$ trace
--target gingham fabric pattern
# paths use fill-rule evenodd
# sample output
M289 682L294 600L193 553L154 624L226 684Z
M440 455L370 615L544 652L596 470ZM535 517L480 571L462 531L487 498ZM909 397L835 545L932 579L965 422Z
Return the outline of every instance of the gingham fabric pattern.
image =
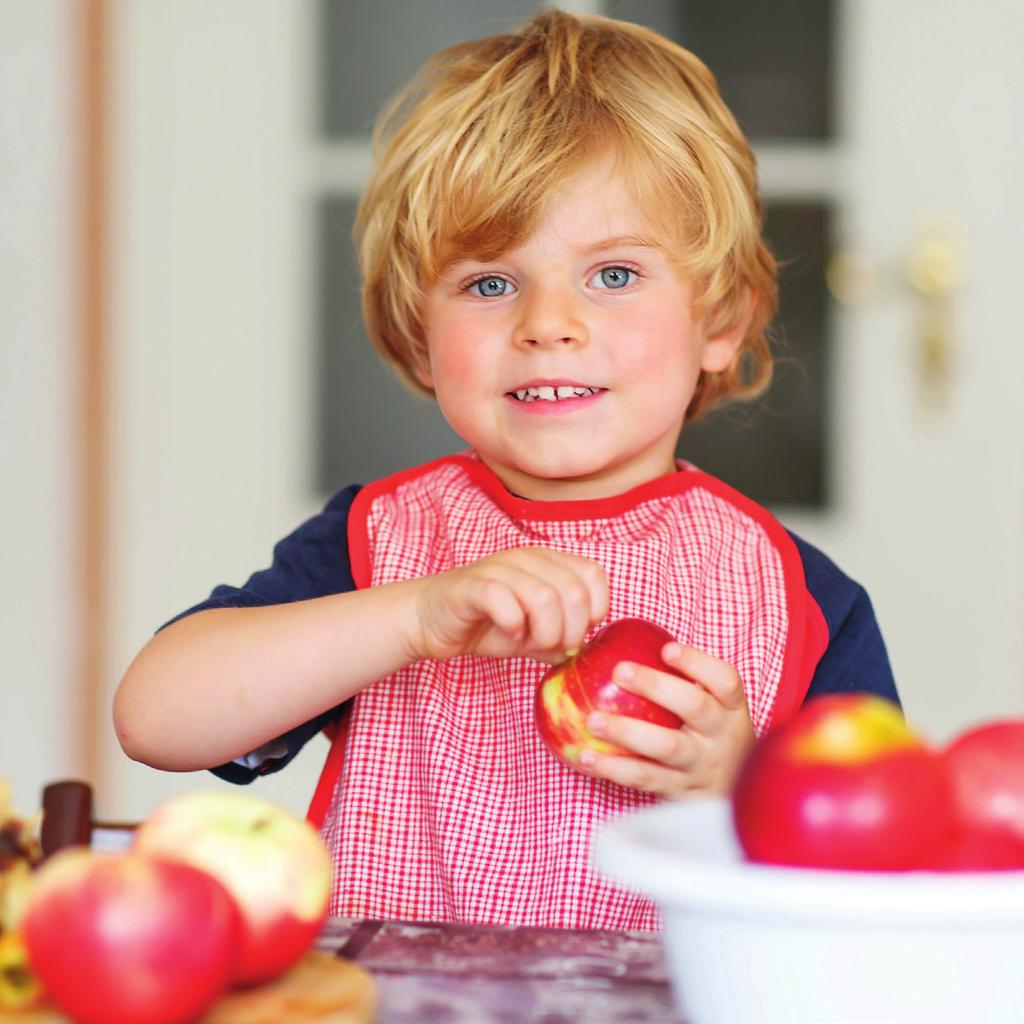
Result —
M415 663L369 687L354 699L343 765L322 830L337 865L330 912L337 915L577 928L656 929L661 923L651 901L604 881L589 865L590 838L598 823L655 801L649 795L579 774L559 762L540 741L534 722L535 689L547 666L531 660L464 657ZM789 624L781 557L758 523L701 487L641 501L614 517L544 520L544 503L535 503L538 519L514 516L493 499L458 463L443 463L373 499L366 523L373 586L438 573L511 547L537 544L599 560L611 581L609 621L633 615L655 621L681 640L734 664L742 676L756 731L766 730L782 668Z

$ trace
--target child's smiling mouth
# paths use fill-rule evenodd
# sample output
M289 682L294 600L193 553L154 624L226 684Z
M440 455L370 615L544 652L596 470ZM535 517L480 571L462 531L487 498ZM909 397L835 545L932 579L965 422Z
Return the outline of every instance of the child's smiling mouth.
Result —
M576 406L587 403L608 389L599 386L559 381L544 382L538 381L525 384L506 393L506 397L520 404L535 404L548 406L567 405Z

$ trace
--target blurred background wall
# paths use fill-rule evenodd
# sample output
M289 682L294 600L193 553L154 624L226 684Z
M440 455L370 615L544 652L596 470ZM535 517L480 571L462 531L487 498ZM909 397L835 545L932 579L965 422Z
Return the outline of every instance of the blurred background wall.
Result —
M374 109L430 53L449 42L503 29L535 10L533 0L356 3L345 0L107 0L0 0L0 463L4 533L0 774L13 776L19 804L31 808L44 781L73 772L96 782L103 814L139 818L163 795L189 785L219 785L209 775L161 775L122 757L109 724L109 698L132 656L159 625L222 582L238 583L269 562L271 547L339 487L460 446L430 402L408 396L376 361L360 329L348 229L369 164L367 140ZM1017 292L1024 144L1017 110L1024 74L1017 52L1024 16L1012 0L886 3L882 0L590 0L565 6L646 22L705 57L756 147L773 245L784 262L779 336L785 347L776 385L755 409L732 410L685 434L679 451L751 493L870 588L910 718L938 740L975 720L1024 710L1024 411ZM317 739L287 772L257 784L271 798L304 811L327 747ZM102 138L81 130L88 23L101 29ZM89 347L88 281L101 291L100 348ZM102 244L91 250L82 241L88 205L103 212ZM90 187L86 163L100 147L104 178ZM83 415L87 394L103 395L102 422ZM98 514L101 532L82 530L86 505ZM83 431L100 435L102 452L90 454ZM101 384L88 385L88 367L100 359Z
M73 486L74 287L77 251L68 235L75 218L74 133L75 47L59 0L16 4L0 3L0 387L0 521L3 533L0 580L0 776L12 776L23 808L36 806L40 780L80 768L76 721L80 712L71 683L77 637L74 629L76 558L71 525Z

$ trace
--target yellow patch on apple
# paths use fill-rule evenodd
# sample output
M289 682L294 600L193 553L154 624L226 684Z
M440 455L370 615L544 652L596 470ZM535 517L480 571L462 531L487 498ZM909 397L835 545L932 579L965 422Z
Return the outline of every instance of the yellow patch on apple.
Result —
M922 748L923 744L918 735L908 727L900 709L892 702L866 694L854 709L826 714L805 733L794 738L789 748L790 756L797 761L853 764L868 761L883 755Z
M567 696L564 674L559 673L547 678L541 689L540 696L552 727L559 731L564 730L576 740L560 746L560 753L567 761L578 765L580 753L584 749L600 754L616 753L619 749L612 744L596 737L588 730L585 723L586 713Z

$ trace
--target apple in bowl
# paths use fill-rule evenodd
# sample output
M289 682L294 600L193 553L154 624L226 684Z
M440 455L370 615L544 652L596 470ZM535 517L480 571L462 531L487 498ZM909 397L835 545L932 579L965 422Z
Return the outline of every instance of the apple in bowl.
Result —
M1024 718L993 720L959 733L941 753L950 779L957 830L949 848L938 856L932 866L944 870L981 870L1024 869Z
M638 756L592 734L586 726L587 715L599 711L637 718L667 728L679 728L683 723L678 716L646 698L620 687L611 677L617 663L628 661L684 677L663 661L660 651L675 638L661 627L643 619L625 618L609 624L581 649L547 671L537 688L535 714L539 735L553 753L571 767L578 767L580 754L585 750L607 755Z
M785 725L763 737L753 749L738 776L733 793L733 815L738 840L750 860L784 865L861 870L911 870L933 863L949 849L956 827L947 769L942 757L908 726L898 705L873 694L830 694L810 701Z
M256 984L273 978L295 963L310 947L325 922L332 879L331 860L322 839L310 823L261 798L225 791L192 791L173 797L161 804L137 830L133 847L140 853L180 861L210 873L221 882L237 903L242 918L242 937L233 981L240 985Z

